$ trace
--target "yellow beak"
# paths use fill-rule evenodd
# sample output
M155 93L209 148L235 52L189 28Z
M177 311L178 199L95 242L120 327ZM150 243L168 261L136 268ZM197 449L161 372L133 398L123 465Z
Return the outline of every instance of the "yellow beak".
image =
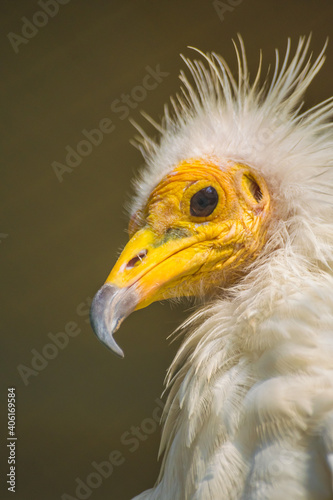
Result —
M106 282L121 288L135 286L140 299L135 309L143 308L155 301L179 296L190 295L189 291L185 291L183 286L181 295L175 287L182 284L184 280L197 275L199 269L207 258L210 252L210 244L215 235L215 231L210 230L210 241L207 241L207 232L198 230L194 232L184 228L180 228L172 230L161 237L157 236L149 226L138 231L128 243L108 277Z
M192 295L189 284L200 279L200 268L206 263L211 252L212 239L217 236L213 228L208 231L210 237L207 241L207 231L190 231L184 227L171 230L160 237L148 226L136 232L126 246L104 284L94 298L91 310L91 322L94 330L99 339L118 355L123 357L123 353L112 337L122 322L131 312L145 307L155 301L175 297ZM232 254L232 248L225 245L223 253L224 259L219 251L219 259L225 260L228 254Z

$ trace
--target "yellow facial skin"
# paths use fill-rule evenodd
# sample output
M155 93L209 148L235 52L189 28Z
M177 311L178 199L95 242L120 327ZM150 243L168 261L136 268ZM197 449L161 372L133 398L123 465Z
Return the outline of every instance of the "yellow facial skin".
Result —
M181 163L161 181L151 194L145 207L132 218L129 227L130 239L107 279L106 283L122 289L134 286L139 299L136 309L143 308L155 301L175 297L201 295L218 286L225 287L241 276L248 264L254 260L266 242L268 222L270 218L270 197L264 179L248 166L229 161L222 169L212 161L197 159L191 159ZM196 193L208 187L214 188L218 196L218 201L212 213L205 216L191 215L191 201Z

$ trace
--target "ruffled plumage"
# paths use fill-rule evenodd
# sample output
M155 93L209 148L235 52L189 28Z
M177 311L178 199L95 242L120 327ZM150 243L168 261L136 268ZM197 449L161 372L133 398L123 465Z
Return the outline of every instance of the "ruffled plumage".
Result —
M166 108L162 125L154 124L159 132L159 142L154 142L138 127L142 137L136 139L147 165L136 182L136 197L132 207L132 214L144 205L152 189L179 163L190 158L213 159L218 165L230 160L249 164L264 177L270 190L274 212L268 243L242 280L227 290L220 290L217 298L193 315L185 325L186 337L169 370L167 381L168 393L161 446L164 455L160 477L155 488L135 498L154 500L274 500L281 499L304 500L327 500L332 498L333 408L333 168L333 98L329 99L306 111L301 110L304 93L324 62L324 49L314 61L308 56L310 41L302 36L293 57L290 40L282 63L277 52L274 73L263 81L261 58L256 77L250 79L242 38L235 47L238 61L238 79L234 78L224 60L216 54L202 55L200 61L184 60L192 76L193 86L182 72L183 93L172 101L172 114Z

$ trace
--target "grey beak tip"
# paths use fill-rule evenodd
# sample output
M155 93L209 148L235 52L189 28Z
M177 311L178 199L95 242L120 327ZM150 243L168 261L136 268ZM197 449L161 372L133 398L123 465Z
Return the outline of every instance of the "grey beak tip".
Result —
M104 284L96 294L91 305L90 316L90 320L92 328L98 339L102 342L114 353L120 358L124 358L124 353L112 336L118 329L123 320L134 310L138 302L135 290L131 288L119 288L110 284Z

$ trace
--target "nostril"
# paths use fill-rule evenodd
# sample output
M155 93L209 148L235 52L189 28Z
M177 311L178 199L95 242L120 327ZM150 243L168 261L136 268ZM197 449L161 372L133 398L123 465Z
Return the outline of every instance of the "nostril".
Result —
M143 250L141 251L127 263L126 268L127 269L132 269L135 265L143 260L147 254L147 250Z

